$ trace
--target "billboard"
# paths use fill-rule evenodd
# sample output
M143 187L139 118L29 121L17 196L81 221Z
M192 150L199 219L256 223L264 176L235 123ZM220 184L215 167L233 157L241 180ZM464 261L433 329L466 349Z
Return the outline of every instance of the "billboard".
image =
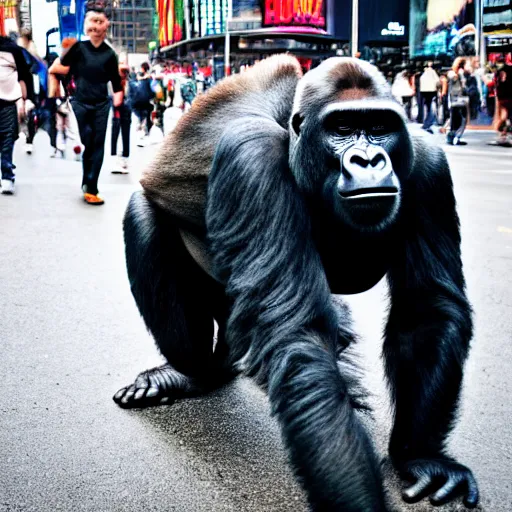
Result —
M412 56L430 56L447 55L451 57L475 55L475 41L476 31L475 27L476 15L474 0L411 0L410 39L411 52Z
M364 45L367 42L374 42L407 43L409 38L409 14L410 0L395 0L392 2L384 2L380 0L359 0L359 37L360 43Z
M184 36L183 32L184 18L184 11L183 0L157 0L157 9L159 20L159 34L158 38L161 46L165 46L182 40Z
M326 29L326 0L265 0L264 7L263 25L267 27L272 26L309 26L321 29Z
M483 28L486 35L512 34L512 0L483 0Z

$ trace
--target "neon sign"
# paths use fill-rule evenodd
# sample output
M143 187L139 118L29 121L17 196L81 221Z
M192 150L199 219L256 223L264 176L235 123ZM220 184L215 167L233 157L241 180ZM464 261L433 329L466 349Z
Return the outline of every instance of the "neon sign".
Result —
M264 26L311 26L319 28L325 28L325 4L324 0L265 0L264 21Z
M383 36L403 36L405 33L405 26L397 22L389 22L387 28L382 29L381 34Z

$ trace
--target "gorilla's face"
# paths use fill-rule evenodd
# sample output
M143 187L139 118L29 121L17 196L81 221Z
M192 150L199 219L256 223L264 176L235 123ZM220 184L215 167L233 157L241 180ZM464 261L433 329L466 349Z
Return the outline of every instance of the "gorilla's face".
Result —
M324 207L343 223L359 231L380 231L391 225L399 212L402 185L412 166L412 152L411 141L406 128L403 108L393 99L389 85L377 68L363 61L339 57L329 59L303 77L297 87L290 126L290 166L300 189L317 204L321 194Z
M401 191L400 179L404 178L408 170L405 157L408 152L408 136L402 119L397 112L377 103L365 107L365 102L361 102L358 108L350 104L335 104L325 109L319 119L321 138L323 138L326 157L324 161L325 171L322 193L325 202L330 203L335 213L344 223L361 230L381 231L393 223L399 210Z

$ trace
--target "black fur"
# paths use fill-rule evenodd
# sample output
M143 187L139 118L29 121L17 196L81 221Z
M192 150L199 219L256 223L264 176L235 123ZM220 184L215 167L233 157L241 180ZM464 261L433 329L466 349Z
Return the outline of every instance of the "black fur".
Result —
M413 502L430 492L435 505L448 500L464 487L467 505L475 506L479 492L471 472L448 456L445 443L454 422L464 365L472 333L471 309L467 300L461 263L459 225L449 170L443 153L411 139L381 77L369 66L341 59L304 78L292 109L289 99L280 111L292 112L289 132L277 114L273 118L263 90L248 91L264 105L259 116L254 103L242 104L231 118L229 105L221 112L226 126L204 145L216 146L207 188L205 229L198 223L196 237L207 239L215 280L204 272L186 250L172 206L161 208L170 193L158 189L170 180L160 169L159 181L145 178L155 202L138 193L131 200L125 220L126 256L132 290L142 316L169 364L142 374L134 384L119 391L114 400L124 407L150 405L212 389L233 375L236 364L268 392L273 413L277 416L293 466L314 511L377 511L386 509L377 455L356 411L365 408L356 370L342 351L355 340L347 308L332 301L331 293L356 293L370 288L387 272L390 287L391 305L384 346L386 370L395 406L395 420L389 451L395 466L403 476L418 480L403 496ZM395 196L363 201L341 201L339 194L345 149L360 144L363 152L377 140L389 158L400 190ZM353 117L354 101L360 89L381 102L376 106L361 99L357 131L359 139L334 133L327 136L319 114L326 105L334 104L345 119L344 98ZM214 96L215 108L222 108L224 91L239 90L234 77ZM374 119L394 122L389 134L372 125ZM212 350L213 318L220 325L218 345ZM273 105L280 90L269 72L265 79L271 83ZM336 84L358 89L345 99ZM210 106L207 94L202 100L202 109ZM289 98L289 77L283 98ZM201 122L200 112L194 111L196 121ZM191 130L191 117L183 125ZM322 86L330 91L322 96Z

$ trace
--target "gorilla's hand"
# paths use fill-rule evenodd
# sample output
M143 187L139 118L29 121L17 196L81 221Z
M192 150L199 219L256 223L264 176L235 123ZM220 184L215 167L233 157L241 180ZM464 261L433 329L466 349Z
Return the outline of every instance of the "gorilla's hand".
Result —
M462 492L464 492L464 504L469 508L475 507L479 499L479 493L476 481L470 469L448 458L438 458L434 459L416 459L404 462L397 465L401 477L405 479L413 479L417 481L403 491L403 500L410 503L417 502L429 494L432 505L441 505L449 501Z

